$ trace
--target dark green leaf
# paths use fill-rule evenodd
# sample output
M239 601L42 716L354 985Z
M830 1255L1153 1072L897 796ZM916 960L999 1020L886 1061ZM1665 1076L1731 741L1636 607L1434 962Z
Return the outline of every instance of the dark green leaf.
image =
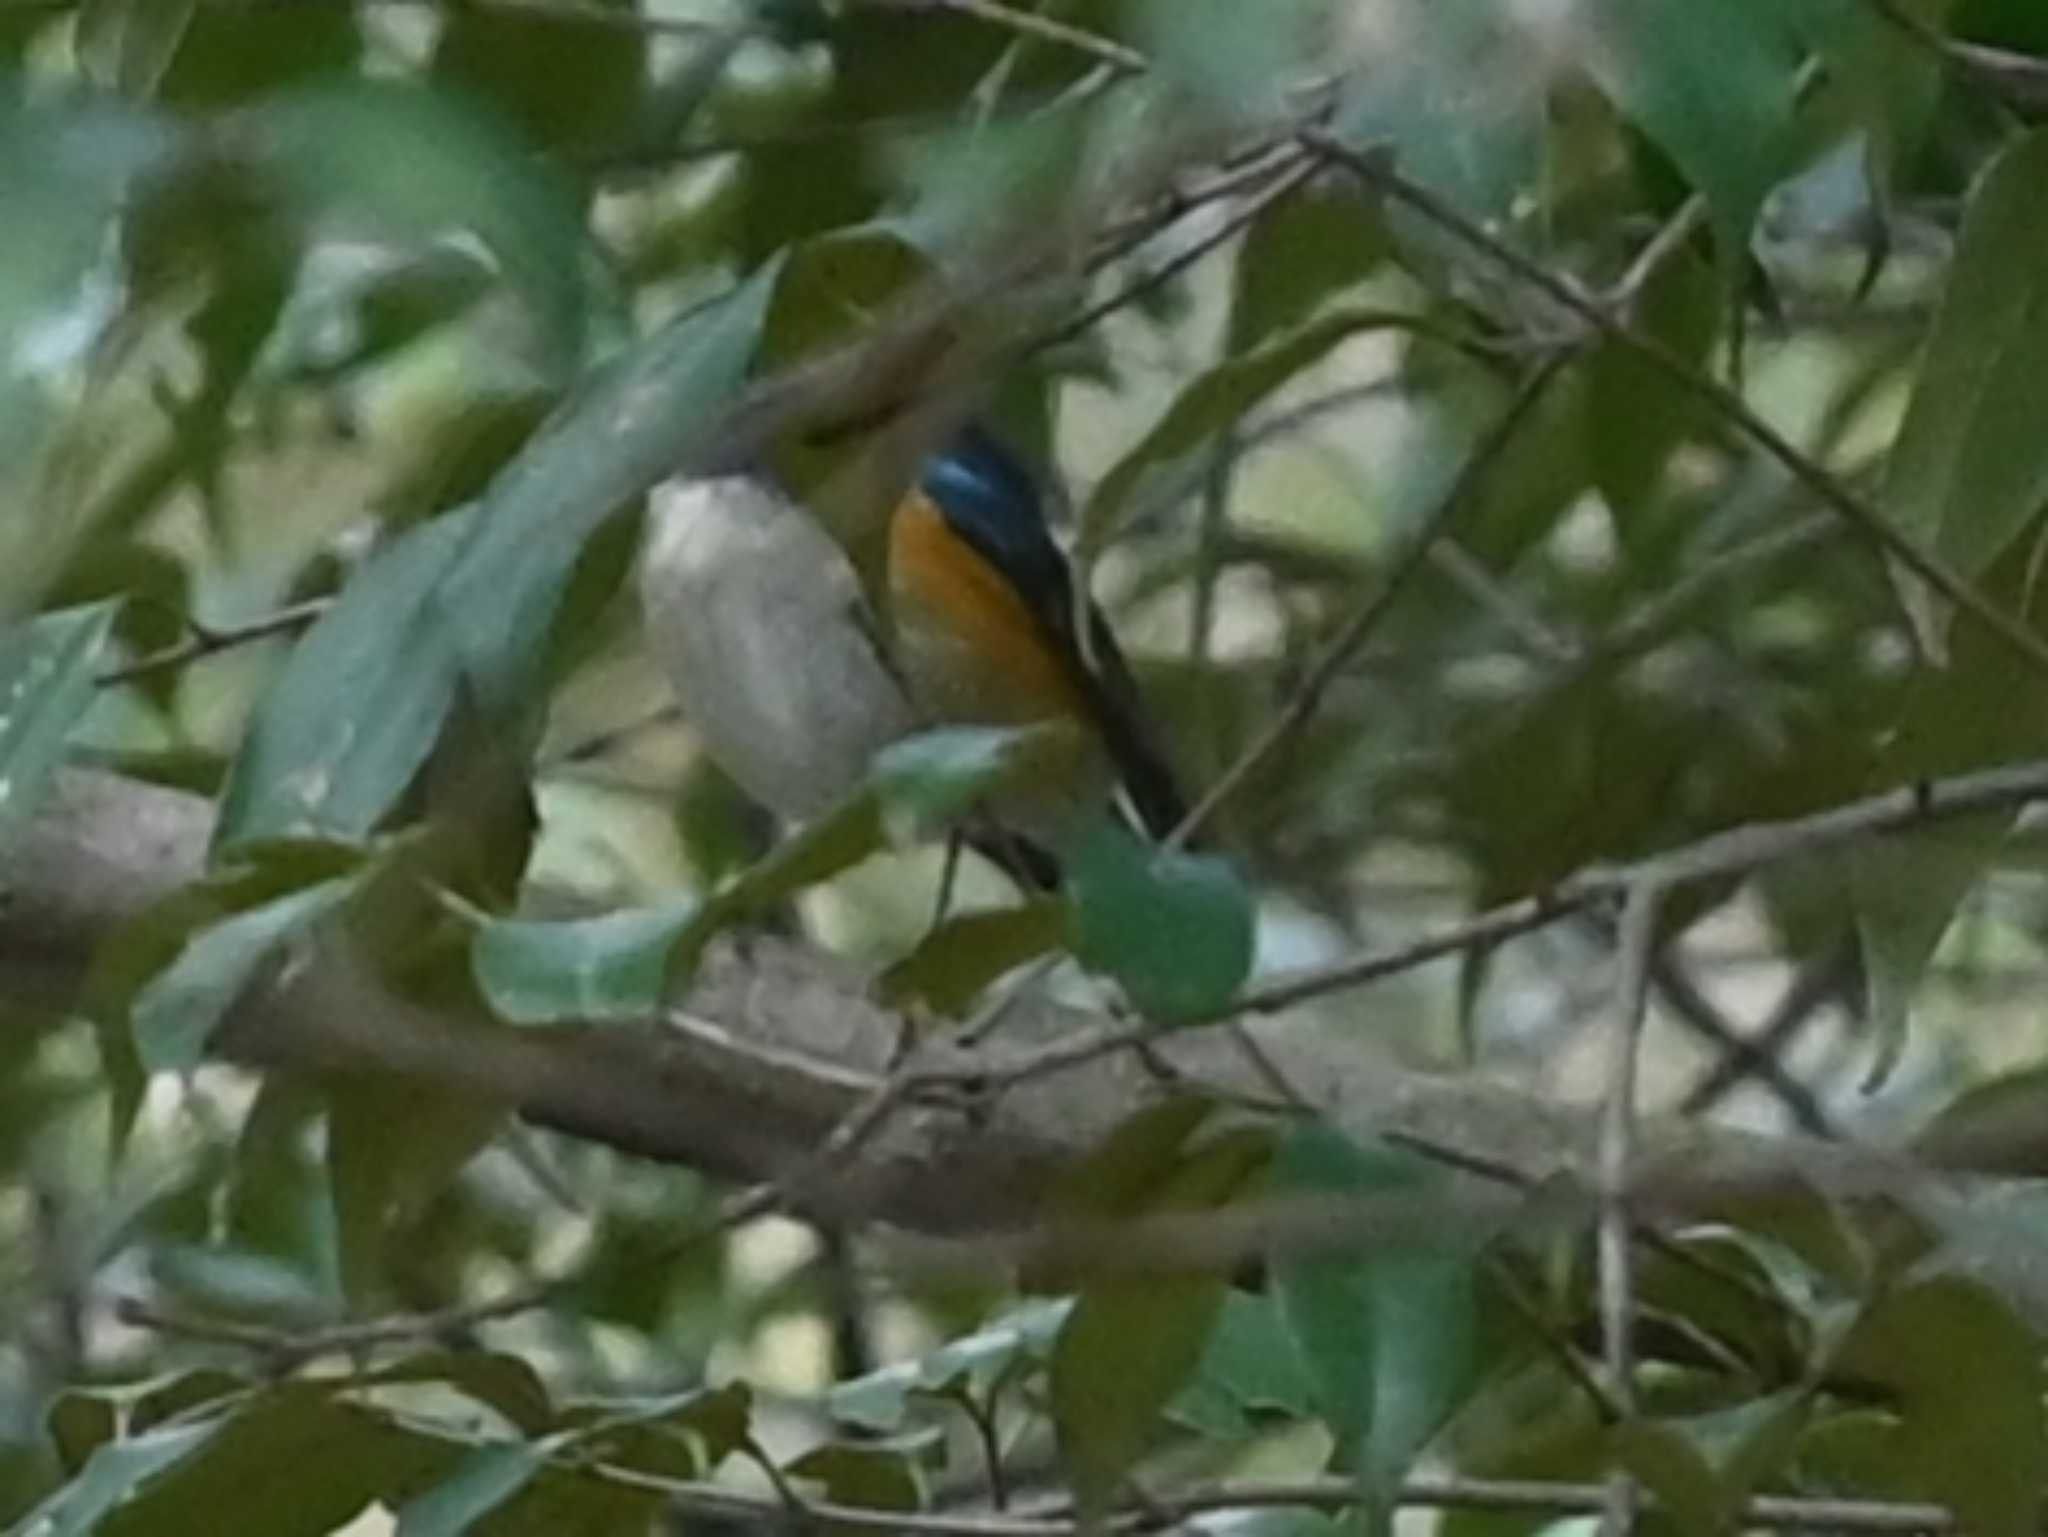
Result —
M38 616L0 632L0 848L34 811L63 757L74 725L92 701L108 635L120 605L111 601Z
M1083 1517L1099 1512L1114 1498L1127 1472L1147 1449L1167 1408L1202 1359L1228 1290L1226 1279L1212 1274L1172 1272L1139 1276L1113 1273L1090 1278L1061 1328L1049 1362L1051 1412ZM1185 1153L1144 1203L1148 1211L1212 1210L1230 1201L1262 1168L1272 1148L1264 1133L1244 1131L1222 1135Z
M1226 1006L1248 974L1252 960L1255 922L1251 896L1230 863L1217 857L1149 848L1104 818L1088 825L1063 851L1074 910L1074 952L1083 964L1115 977L1137 1007L1154 1019L1171 1022L1202 1017Z
M916 1458L940 1445L941 1432L935 1429L911 1439L900 1438L896 1443L835 1441L815 1446L784 1466L785 1474L819 1488L827 1502L870 1510L914 1511L923 1503Z
M401 1222L418 1213L489 1139L505 1118L505 1107L476 1097L452 1095L418 1081L391 1075L365 1073L334 1077L324 1086L328 1107L327 1158L345 1295L358 1306L372 1302L383 1270L388 1234Z
M1993 162L1971 198L1945 292L1889 465L1884 501L1893 523L1915 543L1939 553L1965 581L1982 575L2048 502L2048 439L2030 406L2033 375L2048 344L2048 279L2038 255L2048 241L2048 204L2038 193L2048 176L2048 129L2019 141ZM1913 612L1932 653L1944 654L1945 621L1936 616L1938 605L1909 578Z
M209 1537L224 1530L261 1531L268 1537L325 1537L375 1499L402 1499L412 1486L438 1474L456 1455L453 1444L403 1429L385 1419L336 1401L327 1385L289 1384L197 1428L214 1429L200 1448L167 1467L108 1517L99 1530L111 1537Z
M1067 933L1067 910L1061 902L1043 898L1015 908L970 913L950 918L926 935L911 954L889 968L882 978L882 997L894 1007L917 1003L941 1015L959 1015L993 981L1016 967L1056 949Z
M1234 269L1235 288L1229 330L1231 352L1241 353L1310 320L1323 303L1361 282L1383 262L1388 246L1372 206L1360 198L1315 186L1300 190L1258 219L1247 233Z
M102 1519L141 1485L205 1447L222 1429L223 1421L215 1420L162 1428L151 1433L105 1444L93 1451L81 1473L33 1510L15 1530L36 1533L40 1537L83 1537L100 1529Z
M1595 351L1586 363L1584 396L1593 480L1616 515L1623 540L1632 543L1644 502L1659 488L1672 453L1701 421L1697 403L1629 348L1610 344ZM1668 352L1699 366L1718 332L1723 303L1719 289L1703 263L1681 256L1664 264L1637 299L1636 329L1660 342Z
M2041 1359L2032 1333L1992 1291L1960 1277L1940 1277L1900 1288L1874 1302L1849 1334L1834 1362L1836 1369L1881 1385L1895 1395L1898 1418L1891 1445L1899 1466L1926 1497L1948 1504L1967 1528L1986 1537L2019 1537L2036 1529L2040 1488L2048 1472L2048 1424L2044 1424Z
M1059 1333L1050 1362L1052 1413L1082 1512L1099 1512L1115 1497L1123 1476L1149 1445L1158 1419L1200 1361L1227 1289L1223 1280L1205 1277L1153 1277L1098 1282L1083 1293Z
M546 148L560 162L588 161L600 154L630 145L645 96L650 33L628 23L636 14L629 3L606 0L594 15L459 7L447 15L433 57L434 74L465 92L485 99L519 126L526 138Z
M541 1469L550 1448L548 1443L503 1442L480 1446L459 1461L445 1479L407 1501L396 1512L396 1537L460 1537L523 1490Z
M1635 1476L1656 1501L1655 1521L1659 1530L1674 1530L1684 1537L1720 1537L1739 1510L1739 1504L1706 1457L1675 1425L1638 1419L1616 1427L1611 1434L1611 1448L1619 1463Z

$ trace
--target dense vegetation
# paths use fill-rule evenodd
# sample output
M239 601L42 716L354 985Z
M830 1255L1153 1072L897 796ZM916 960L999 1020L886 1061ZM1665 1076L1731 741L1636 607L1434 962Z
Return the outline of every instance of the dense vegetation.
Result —
M2048 423L2030 375L2048 348L2048 12L2019 0L6 0L0 17L0 1519L22 1533L908 1531L988 1537L1101 1529L1329 1530L1432 1509L1462 1537L1555 1525L2032 1533L2048 1483L2041 928L2048 906L2035 802L2048 797ZM1027 896L972 857L935 928L948 819L1034 768L1031 733L938 731L889 751L845 804L801 829L774 828L703 756L645 649L630 571L648 493L673 478L772 466L875 577L884 513L915 459L969 411L1001 423L1063 486L1063 537L1114 621L1199 805L1183 848L1088 828L1057 896Z

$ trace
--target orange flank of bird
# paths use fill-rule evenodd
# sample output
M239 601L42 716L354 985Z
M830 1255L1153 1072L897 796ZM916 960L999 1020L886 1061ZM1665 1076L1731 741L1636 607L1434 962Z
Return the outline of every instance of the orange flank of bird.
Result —
M904 659L919 691L942 716L955 721L1007 725L1089 717L1086 697L1036 619L1005 578L952 530L939 507L922 490L911 490L891 522L890 581L895 622Z

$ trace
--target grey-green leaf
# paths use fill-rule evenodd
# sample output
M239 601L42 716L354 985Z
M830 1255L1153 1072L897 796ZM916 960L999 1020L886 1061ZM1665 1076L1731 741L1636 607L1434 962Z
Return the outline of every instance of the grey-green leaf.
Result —
M430 751L454 695L459 657L436 598L437 587L476 527L476 510L467 508L412 530L369 562L303 640L258 706L227 780L213 842L221 851L255 840L291 836L361 839L369 833L407 787Z
M519 1024L647 1018L658 1008L665 994L675 943L701 910L695 901L683 901L656 907L624 910L585 919L556 922L510 919L492 920L479 929L471 949L473 971L484 994L500 1017Z
M198 1065L221 1018L279 944L337 906L356 888L352 877L324 881L222 921L196 936L175 961L138 996L132 1012L132 1027L142 1062L149 1071L184 1071Z
M31 814L63 757L74 726L92 701L108 634L120 605L117 600L37 616L0 633L0 843Z

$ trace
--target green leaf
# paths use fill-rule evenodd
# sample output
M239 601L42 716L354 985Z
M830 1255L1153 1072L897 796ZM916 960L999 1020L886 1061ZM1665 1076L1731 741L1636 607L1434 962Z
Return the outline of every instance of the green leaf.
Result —
M1879 1052L1867 1082L1881 1082L1906 1042L1911 998L1960 904L1995 858L2016 818L2012 812L1996 812L1858 844L1847 856L1850 896L1868 975ZM1948 666L1920 668L1905 690L1896 727L1885 742L1878 783L1909 784L2048 751L2048 703L2032 665L1975 624L1953 632ZM2032 550L2019 543L2005 552L1980 584L1994 604L2023 616L2037 631L2048 618L2048 586L2036 582Z
M324 1083L328 1112L327 1160L344 1293L358 1307L373 1303L384 1268L388 1233L423 1209L503 1124L507 1107L470 1095L451 1095L421 1082L391 1074L356 1073L334 1076Z
M478 985L498 1016L517 1024L644 1019L656 1013L668 991L671 958L680 937L699 915L701 906L693 899L657 907L624 910L586 919L557 922L509 919L490 920L478 930L470 952Z
M1199 1368L1166 1412L1173 1418L1214 1439L1245 1438L1261 1431L1275 1418L1306 1419L1315 1413L1319 1398L1273 1297L1233 1291L1227 1298Z
M1049 1364L1051 1412L1083 1519L1100 1513L1115 1496L1127 1472L1147 1449L1167 1408L1202 1359L1229 1289L1225 1277L1201 1273L1111 1274L1091 1278L1060 1329ZM1220 1136L1185 1153L1145 1204L1149 1211L1202 1211L1223 1206L1260 1172L1272 1149L1264 1133L1240 1131Z
M465 229L487 246L537 324L548 375L567 379L582 360L588 333L597 257L586 233L579 197L560 171L500 122L459 97L389 81L359 80L292 90L253 108L239 126L246 142L260 151L268 173L313 223L330 221L337 212L368 217L421 244L444 237L449 228Z
M888 303L930 272L930 264L919 248L897 232L877 223L821 235L800 245L784 260L760 344L760 366L764 372L787 366L871 331Z
M1102 1281L1084 1291L1059 1333L1050 1362L1051 1409L1082 1514L1102 1511L1114 1498L1125 1473L1146 1449L1160 1416L1198 1364L1222 1306L1227 1285L1218 1278L1174 1276Z
M1062 751L1066 736L1056 728L961 727L930 729L889 745L875 755L867 781L879 804L885 829L898 841L911 841L930 834L999 790L1021 785L1046 756Z
M2036 130L1995 159L1971 197L1944 292L1888 469L1883 503L1896 527L1916 543L1937 553L1967 582L1981 575L2048 504L2048 439L2029 404L2041 358L2048 349L2048 277L2038 256L2048 241L2048 202L2038 194L2048 175L2048 130ZM1931 654L1945 655L1943 607L1907 577L1910 610Z
M1103 476L1089 499L1080 521L1084 546L1093 549L1106 545L1137 493L1156 476L1177 480L1192 455L1208 452L1216 438L1277 389L1350 338L1388 325L1385 311L1346 309L1325 314L1295 330L1277 335L1251 351L1228 359L1189 382L1145 436Z
M80 1474L32 1510L14 1530L43 1537L83 1537L100 1529L101 1520L140 1486L204 1447L222 1429L223 1421L213 1420L167 1427L142 1435L104 1444L92 1452Z
M546 1385L532 1365L518 1356L468 1349L417 1352L354 1380L364 1386L426 1383L444 1385L493 1410L511 1426L529 1437L538 1436L551 1425L555 1416Z
M1312 183L1268 211L1247 232L1232 274L1235 286L1229 328L1230 352L1240 354L1308 321L1327 300L1360 283L1381 265L1389 249L1372 204L1343 190Z
M6 338L12 361L0 376L0 485L11 498L27 494L43 443L49 408L65 387L63 380L109 319L82 301L81 276L99 270L108 250L110 228L136 175L165 156L176 142L169 126L108 98L67 94L53 100L0 87L0 205L8 210L14 233L0 247L0 338ZM73 533L49 517L16 516L0 542L0 612L12 616L37 602L37 579L58 565Z
M213 837L217 853L260 839L301 836L362 839L388 812L425 762L454 698L458 656L435 591L475 526L476 510L464 509L413 529L369 561L299 644L258 705L229 773Z
M1590 66L1601 87L1706 199L1724 270L1735 271L1747 254L1750 231L1767 191L1791 169L1792 130L1801 57L1779 0L1725 0L1706 6L1687 0L1593 0L1583 9L1591 34Z
M355 878L336 878L322 881L214 924L187 943L178 958L137 996L132 1012L132 1030L143 1064L149 1072L190 1070L202 1060L214 1030L262 965L281 944L337 907L357 888Z
M1384 1512L1411 1460L1465 1398L1477 1376L1480 1345L1478 1256L1487 1234L1450 1229L1430 1242L1376 1241L1369 1254L1290 1256L1275 1261L1274 1293L1326 1415L1339 1436L1339 1457L1353 1467L1369 1499ZM1328 1128L1310 1124L1292 1134L1281 1147L1271 1175L1275 1194L1418 1195L1447 1179L1440 1169L1389 1149L1364 1150Z
M1655 1521L1659 1529L1676 1530L1683 1537L1721 1537L1739 1511L1739 1498L1725 1484L1702 1451L1673 1424L1635 1419L1612 1429L1609 1445L1618 1462L1635 1476L1656 1501Z
M881 979L881 997L894 1008L917 1003L941 1015L954 1016L962 1013L989 984L1013 969L1057 948L1066 936L1068 920L1066 905L1056 900L1040 898L1018 907L956 915L930 931L907 957L891 966Z
M461 7L446 15L433 56L433 75L466 93L488 100L557 164L571 164L628 147L645 103L650 33L627 23L635 14L631 5L609 0L610 18L597 8L590 15Z
M1346 87L1333 128L1339 137L1361 148L1389 146L1403 173L1475 215L1489 219L1509 216L1516 198L1532 191L1541 169L1553 68L1541 39L1510 8L1486 0L1385 0L1374 9L1374 46L1362 52L1362 66Z
M98 1528L108 1537L209 1537L223 1531L261 1531L267 1537L326 1537L373 1500L400 1496L419 1481L436 1476L456 1455L452 1443L403 1429L386 1419L334 1400L332 1384L291 1384L241 1404L208 1425L219 1427L197 1450L175 1461L138 1490Z
M1021 1363L1044 1361L1073 1304L1067 1299L1035 1299L1011 1308L975 1331L953 1340L915 1361L897 1364L834 1386L826 1400L831 1415L844 1423L882 1434L892 1434L903 1427L911 1398L918 1394L939 1395L967 1387L981 1394Z
M1140 1010L1159 1021L1176 1022L1204 1017L1226 1006L1250 971L1255 933L1252 898L1231 864L1218 857L1151 848L1102 817L1086 826L1063 851L1074 911L1074 954L1084 965L1114 976Z
M1702 419L1696 401L1630 349L1610 342L1591 353L1584 370L1584 406L1593 480L1614 511L1625 543L1637 537L1643 503L1661 486L1670 457ZM1670 353L1699 366L1718 333L1722 304L1718 287L1705 264L1681 254L1661 267L1637 299L1636 330L1660 342Z
M460 1461L444 1480L403 1503L396 1514L396 1537L459 1537L521 1492L544 1466L551 1443L500 1442L478 1447Z
M943 1432L936 1427L893 1443L834 1441L815 1446L783 1466L784 1473L820 1488L826 1502L872 1510L916 1511L922 1503L922 1489L917 1469L917 1459L943 1447Z
M726 297L683 314L609 366L561 411L490 485L439 596L487 715L512 714L527 696L567 581L589 539L610 517L705 448L747 376L776 285L777 267L773 261Z
M121 605L116 600L41 615L0 632L0 845L32 815L64 756L72 728L92 702L108 635Z
M2039 1490L2048 1474L2048 1428L2042 1406L2044 1382L2037 1342L2025 1324L1989 1289L1961 1277L1939 1277L1892 1291L1873 1304L1850 1332L1834 1362L1835 1369L1891 1390L1899 1413L1891 1444L1898 1465L1926 1497L1949 1504L1965 1527L1986 1537L2021 1537L2037 1527Z

